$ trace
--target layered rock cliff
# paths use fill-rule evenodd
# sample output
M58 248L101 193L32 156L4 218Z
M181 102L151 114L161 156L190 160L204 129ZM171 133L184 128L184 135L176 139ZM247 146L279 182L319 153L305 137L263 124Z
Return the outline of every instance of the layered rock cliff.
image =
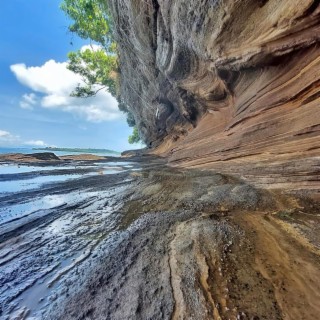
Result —
M320 1L312 0L174 0L110 0L111 10L114 18L120 57L122 94L134 116L144 140L155 153L168 156L171 165L210 168L240 176L262 187L278 188L319 197L320 183L320 88Z

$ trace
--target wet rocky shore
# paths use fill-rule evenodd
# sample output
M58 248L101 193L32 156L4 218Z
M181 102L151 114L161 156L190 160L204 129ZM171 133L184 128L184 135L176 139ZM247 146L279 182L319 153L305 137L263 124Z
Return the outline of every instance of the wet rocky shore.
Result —
M0 183L6 191L0 192L0 319L259 319L316 319L320 312L320 218L318 204L307 200L294 198L279 191L272 192L258 189L238 179L209 170L174 169L166 166L165 159L149 157L124 159L110 158L90 160L79 159L19 162L19 168L12 166L12 160L6 160L1 164ZM9 182L17 184L22 190L13 190Z

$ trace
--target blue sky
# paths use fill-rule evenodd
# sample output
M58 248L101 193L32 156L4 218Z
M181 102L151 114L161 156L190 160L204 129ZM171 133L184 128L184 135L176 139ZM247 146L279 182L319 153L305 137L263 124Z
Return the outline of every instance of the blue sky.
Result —
M78 77L66 69L67 53L73 50L78 50L89 43L71 35L67 29L68 21L64 14L59 8L60 0L11 0L1 2L0 21L1 36L0 41L0 146L18 146L27 145L31 146L50 145L62 147L84 147L113 149L121 151L134 148L126 141L132 130L127 126L124 115L118 111L116 102L106 91L94 98L86 99L70 98L69 93L73 87L80 81Z

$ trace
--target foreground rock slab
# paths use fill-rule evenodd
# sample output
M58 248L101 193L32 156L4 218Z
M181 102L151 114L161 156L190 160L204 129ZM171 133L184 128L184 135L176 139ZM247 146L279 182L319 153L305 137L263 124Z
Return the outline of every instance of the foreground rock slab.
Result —
M320 220L318 204L305 199L258 189L238 179L207 170L181 170L165 167L163 160L149 158L148 161L136 162L131 165L123 164L125 170L105 175L95 174L1 197L0 250L0 317L6 319L215 319L316 319L320 311L320 240L319 236ZM16 209L38 201L45 206L48 202L51 206L20 213Z
M245 319L315 319L320 311L319 297L320 289L320 244L318 235L320 218L313 204L278 194L273 194L256 189L242 182L226 176L206 171L178 171L165 168L134 173L134 190L121 210L123 217L119 231L112 239L112 243L88 276L83 287L69 299L58 315L51 312L49 319Z

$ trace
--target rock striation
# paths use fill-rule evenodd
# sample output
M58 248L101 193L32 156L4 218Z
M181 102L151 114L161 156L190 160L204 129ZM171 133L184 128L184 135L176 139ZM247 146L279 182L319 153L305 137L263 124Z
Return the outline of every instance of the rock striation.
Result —
M205 170L197 170L168 168L159 164L155 167L132 173L124 172L118 178L104 179L101 183L105 184L106 188L100 199L108 199L109 203L116 206L113 212L104 211L110 218L92 209L98 200L86 202L85 213L81 209L75 213L66 211L66 215L81 215L94 223L88 227L76 218L69 228L75 233L78 228L88 228L90 235L84 234L85 241L90 241L97 230L101 232L100 243L95 257L78 266L62 281L67 289L68 298L62 300L60 295L50 309L46 308L44 319L56 320L103 319L121 320L128 319L176 320L181 319L212 320L254 320L317 319L320 312L319 294L320 290L320 223L319 209L312 208L303 203L291 203L292 197L260 190L234 178ZM110 233L110 220L115 231Z
M320 78L320 8L318 0L237 0L174 0L109 0L115 23L115 32L119 47L121 70L122 95L133 113L143 138L154 153L168 156L170 163L175 166L204 167L238 175L263 187L279 188L319 197L320 145L320 94L319 90Z

